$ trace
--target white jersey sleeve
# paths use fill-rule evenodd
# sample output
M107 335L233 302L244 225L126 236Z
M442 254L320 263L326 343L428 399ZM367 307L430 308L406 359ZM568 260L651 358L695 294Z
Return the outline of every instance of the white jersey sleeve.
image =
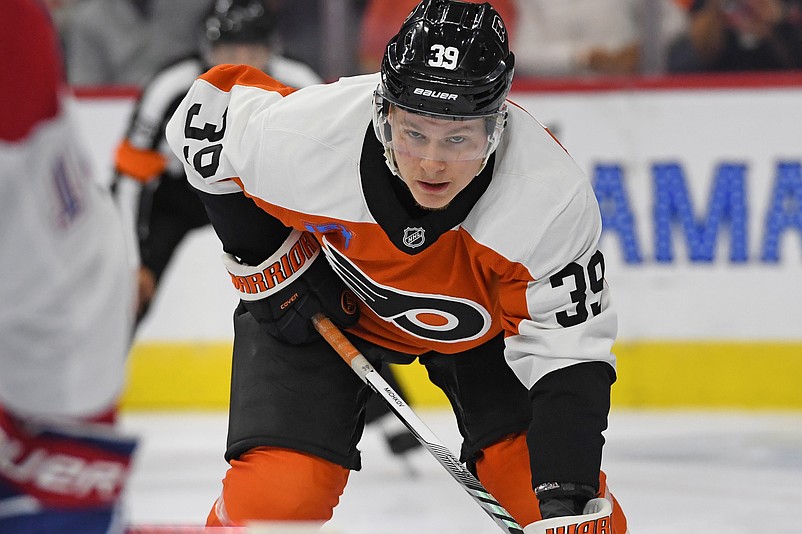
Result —
M356 131L365 131L370 123L372 94L379 80L377 75L346 78L332 84L310 86L296 91L256 69L244 66L222 65L211 69L196 80L168 124L166 131L168 143L184 164L190 183L198 189L213 194L225 194L244 189L248 194L285 206L303 198L307 209L318 212L332 204L331 198L318 193L331 187L332 177L339 176L358 183L359 156L364 134L352 135Z
M177 156L182 159L188 179L195 188L213 194L225 194L240 191L240 187L231 179L239 177L238 169L244 173L259 166L261 133L269 115L270 107L293 90L276 81L275 89L234 84L238 74L249 69L242 66L223 66L214 68L194 82L167 125L166 134L169 145Z
M611 351L617 328L617 317L609 298L609 289L604 278L604 259L597 247L601 228L601 223L592 189L580 183L567 204L555 207L554 218L535 243L532 256L539 259L533 282L529 284L525 295L530 315L518 325L518 334L506 339L506 357L510 366L522 382L529 387L551 371L585 361L605 361L615 367L615 359Z
M477 240L496 251L509 261L509 266L523 265L527 275L512 279L500 288L500 297L506 322L516 327L508 329L505 354L509 364L521 381L529 388L549 372L582 362L604 361L615 367L615 357L610 351L617 332L617 317L604 276L604 259L598 247L601 230L601 216L590 181L558 142L528 112L511 105L506 135L496 153L496 166L490 187L464 225ZM519 285L526 282L522 303ZM505 279L503 271L498 278Z

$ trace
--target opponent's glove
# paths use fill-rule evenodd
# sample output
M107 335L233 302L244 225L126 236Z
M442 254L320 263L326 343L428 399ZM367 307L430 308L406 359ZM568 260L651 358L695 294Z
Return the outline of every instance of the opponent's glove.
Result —
M345 328L355 325L359 316L355 297L334 272L320 252L320 245L310 233L293 230L279 249L257 267L243 264L230 254L223 254L223 261L235 287L246 308L267 332L280 340L293 344L304 344L314 341L319 335L311 322L311 317L317 313L323 313L339 326Z
M595 498L588 501L585 505L581 515L573 515L541 520L526 526L523 530L524 534L544 534L593 532L597 533L606 532L612 532L612 505L607 499Z

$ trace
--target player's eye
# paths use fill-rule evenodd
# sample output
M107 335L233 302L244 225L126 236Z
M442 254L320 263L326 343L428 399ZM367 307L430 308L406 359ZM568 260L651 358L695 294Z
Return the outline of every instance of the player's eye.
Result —
M407 130L406 129L405 134L412 139L418 140L422 140L425 139L425 136L419 132L412 130Z
M447 139L448 142L454 144L458 144L462 143L466 141L466 137L462 136L452 136Z

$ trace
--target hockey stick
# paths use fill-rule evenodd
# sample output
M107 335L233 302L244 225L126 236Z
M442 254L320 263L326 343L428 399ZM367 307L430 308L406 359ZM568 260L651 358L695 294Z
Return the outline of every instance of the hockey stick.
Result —
M478 480L451 452L404 401L358 350L329 319L321 314L316 314L312 319L315 328L362 380L376 392L417 439L437 460L460 486L468 493L502 530L511 534L523 534L522 528L491 494L486 490Z

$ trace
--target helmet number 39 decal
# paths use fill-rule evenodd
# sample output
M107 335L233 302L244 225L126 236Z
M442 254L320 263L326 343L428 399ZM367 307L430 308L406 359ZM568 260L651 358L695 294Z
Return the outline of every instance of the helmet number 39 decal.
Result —
M449 70L453 70L457 68L459 57L459 51L456 47L450 46L445 46L441 44L433 44L431 47L431 55L428 64L429 66L443 68Z

